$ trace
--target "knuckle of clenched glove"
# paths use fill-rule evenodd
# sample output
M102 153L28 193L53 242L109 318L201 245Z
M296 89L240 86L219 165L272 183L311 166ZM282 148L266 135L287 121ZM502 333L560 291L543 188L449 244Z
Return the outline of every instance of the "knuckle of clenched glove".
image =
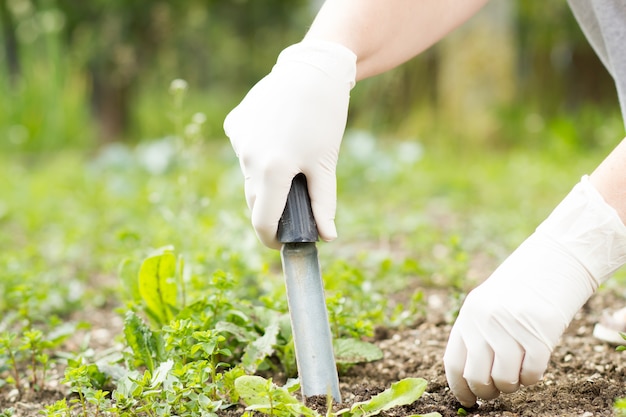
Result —
M294 158L287 155L273 153L264 156L262 159L250 158L256 165L256 171L263 182L268 183L274 183L282 179L287 178L291 183L290 173L294 160Z
M472 291L467 297L461 311L467 318L471 318L474 322L479 320L486 324L490 324L494 321L511 316L511 306L500 298L483 294L477 291Z
M271 241L271 237L275 235L277 227L277 224L275 227L274 223L269 223L263 220L254 220L253 218L252 223L253 227L256 231L259 237L263 242L264 244L268 245Z
M264 153L256 149L245 149L239 154L240 163L245 166L247 171L253 173L259 180L264 181L271 180L285 176L285 168L292 164L290 158L286 155L274 153Z
M444 362L445 372L448 378L451 379L461 378L464 372L465 368L465 363L460 360L458 356L453 356L450 354L445 354L443 360Z
M245 167L249 170L249 169L253 168L257 160L253 152L249 152L239 151L238 155L241 165ZM236 149L235 145L232 146Z
M490 309L491 309L491 298L485 294L480 287L478 287L470 292L466 297L462 307L462 311L471 311L475 313L484 313Z

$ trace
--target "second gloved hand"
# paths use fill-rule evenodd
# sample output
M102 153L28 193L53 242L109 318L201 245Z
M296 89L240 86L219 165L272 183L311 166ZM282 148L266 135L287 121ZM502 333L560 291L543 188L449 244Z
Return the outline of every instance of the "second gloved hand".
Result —
M337 237L334 221L336 206L336 182L335 173L339 150L346 124L350 90L355 85L356 67L356 55L345 47L332 42L316 40L305 40L285 49L279 56L276 64L270 73L252 88L243 100L225 119L224 128L238 157L245 180L245 192L253 226L260 240L267 246L277 249L281 246L276 239L277 225L284 208L293 177L302 171L307 178L313 212L321 238L328 241Z
M523 385L534 384L540 380L548 364L552 350L574 316L601 283L626 261L626 228L614 209L607 204L585 176L581 181L537 229L487 280L468 295L451 332L444 358L445 371L451 391L465 407L473 405L477 398L493 399L502 392L511 393Z

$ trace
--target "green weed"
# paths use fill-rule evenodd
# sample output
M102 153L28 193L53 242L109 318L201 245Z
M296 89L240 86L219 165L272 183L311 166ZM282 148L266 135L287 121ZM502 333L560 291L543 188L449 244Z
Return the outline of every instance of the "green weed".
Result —
M102 412L110 407L110 402L107 396L109 393L101 389L109 378L99 370L97 366L93 364L86 364L81 358L69 360L65 372L65 376L62 382L69 385L71 393L77 393L78 398L70 400L69 410L78 409L79 413L84 417L91 415L96 417ZM65 402L61 402L59 406L61 412L65 411ZM93 407L93 415L88 410L88 403Z
M31 327L29 323L18 331L5 331L0 334L0 346L2 350L0 357L0 365L6 362L9 374L3 381L15 387L20 395L26 390L36 391L41 389L47 381L47 372L52 364L50 353L61 345L75 330L86 327L82 324L70 323L65 323L48 330L46 334L41 330ZM52 325L52 321L47 324Z
M621 417L626 416L626 398L621 398L615 400L613 408L616 416Z
M149 256L142 262L137 275L138 289L134 303L138 312L132 310L126 311L124 331L125 342L129 349L124 354L126 374L115 382L112 407L121 413L147 412L149 403L159 413L176 413L182 415L208 409L214 412L233 405L248 394L237 387L243 376L282 369L287 375L295 376L295 358L289 318L284 308L274 309L261 303L256 305L237 297L237 278L218 270L208 279L204 279L204 287L185 290L189 298L185 306L176 295L188 284L179 277L189 276L185 268L193 268L193 263L182 263L172 248L168 247ZM375 346L354 338L341 338L336 340L337 360L343 366L380 359L383 353ZM96 395L82 373L87 369L82 364L66 375L66 381L79 396L81 407ZM296 416L305 406L299 402L286 404L288 398L283 395L284 391L268 382L267 388L277 411L287 406ZM140 315L141 311L151 320L149 325ZM87 390L83 393L78 391L80 387ZM348 323L343 323L344 328L348 329Z
M0 417L10 417L14 416L16 412L15 409L16 408L10 407L2 410L0 410Z
M246 410L260 412L267 415L279 417L290 417L303 416L314 417L321 416L318 411L308 408L297 399L293 394L299 387L297 383L282 387L276 386L271 379L267 380L258 376L243 376L237 379L235 386L241 398L247 405ZM329 409L326 414L327 417L366 417L378 415L382 412L398 406L411 404L418 400L426 390L427 382L422 378L407 378L393 384L386 390L366 401L354 403L351 407L334 412ZM440 416L439 412L414 416L431 417Z

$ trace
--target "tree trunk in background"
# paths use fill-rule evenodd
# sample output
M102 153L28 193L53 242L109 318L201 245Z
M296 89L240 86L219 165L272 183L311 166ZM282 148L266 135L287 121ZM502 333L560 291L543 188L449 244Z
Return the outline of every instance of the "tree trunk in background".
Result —
M451 127L465 139L470 138L480 143L487 141L497 127L496 111L514 98L515 90L516 55L515 50L515 11L514 2L510 0L500 0L489 3L475 16L442 41L439 46L439 68L437 90L438 112L442 122Z
M18 45L15 30L15 25L11 14L7 6L6 1L0 1L0 21L2 25L2 35L4 39L4 46L6 63L7 69L13 83L19 74L20 70L19 65Z
M94 70L92 73L92 104L95 118L98 125L99 140L103 143L111 142L123 139L129 125L130 105L130 86L115 81L103 74L101 70Z

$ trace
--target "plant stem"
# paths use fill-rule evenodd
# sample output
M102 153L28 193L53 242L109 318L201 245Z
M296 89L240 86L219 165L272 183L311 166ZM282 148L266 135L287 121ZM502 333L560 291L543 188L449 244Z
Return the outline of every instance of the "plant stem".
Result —
M178 272L180 291L181 289L181 296L182 308L186 308L186 291L184 279L184 259L181 254L180 256L179 254L179 263L178 261L179 268Z
M82 409L82 411L83 417L88 417L87 414L86 406L84 396L82 392L82 390L78 390L78 393Z
M21 397L21 384L17 362L13 351L9 348L6 350L8 350L10 357L14 373L15 385L17 390Z
M37 375L36 356L36 352L37 351L33 350L31 357L32 378L32 389L35 390L37 386Z

